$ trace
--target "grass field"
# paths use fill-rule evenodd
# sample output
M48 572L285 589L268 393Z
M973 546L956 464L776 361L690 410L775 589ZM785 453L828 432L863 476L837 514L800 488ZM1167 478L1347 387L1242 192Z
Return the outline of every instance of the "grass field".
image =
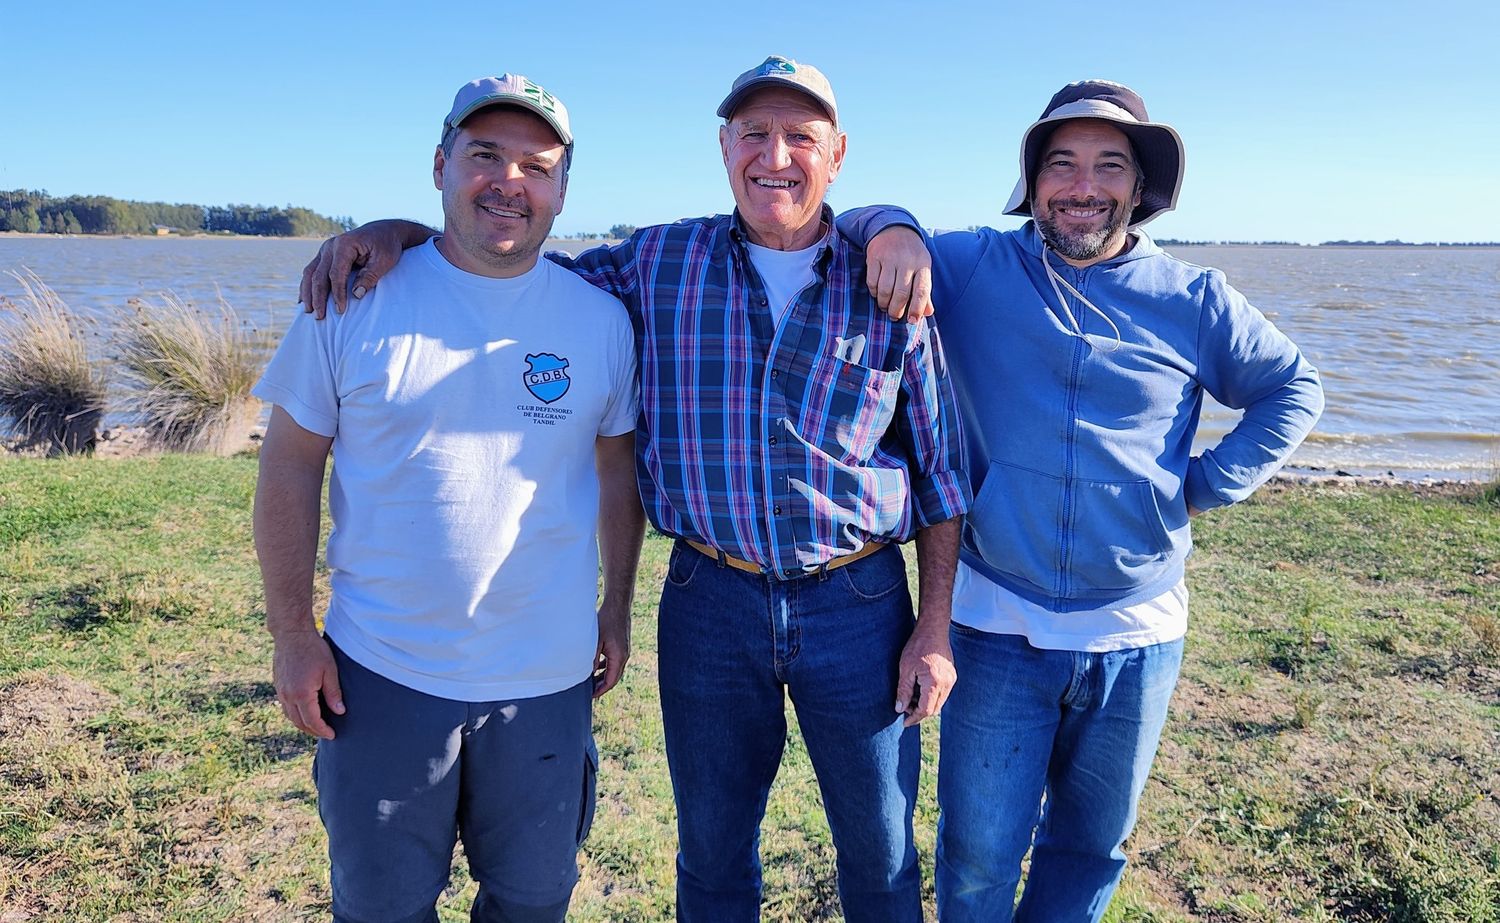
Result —
M1477 488L1424 495L1411 488L1271 488L1249 503L1201 518L1189 574L1193 616L1183 677L1110 921L1500 921L1500 496ZM254 460L244 456L0 461L0 921L276 921L323 917L328 907L323 839L309 776L312 744L283 721L268 680L269 646L250 540ZM648 538L637 603L635 652L625 683L599 707L600 803L571 917L583 921L661 921L672 915L673 815L655 696L654 607L668 543ZM794 736L766 822L763 851L767 872L765 920L838 920L832 850L805 753ZM930 727L918 829L930 907L935 735ZM442 919L465 920L472 888L458 863Z

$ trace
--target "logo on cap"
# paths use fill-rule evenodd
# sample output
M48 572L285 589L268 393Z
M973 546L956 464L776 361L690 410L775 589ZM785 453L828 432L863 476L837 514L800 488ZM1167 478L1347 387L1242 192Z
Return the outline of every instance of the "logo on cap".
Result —
M779 74L791 74L796 73L796 68L791 62L784 59L771 58L766 61L760 69L760 74L764 75Z
M525 82L521 92L526 96L532 99L549 113L555 113L557 101L551 94L528 79L523 78Z

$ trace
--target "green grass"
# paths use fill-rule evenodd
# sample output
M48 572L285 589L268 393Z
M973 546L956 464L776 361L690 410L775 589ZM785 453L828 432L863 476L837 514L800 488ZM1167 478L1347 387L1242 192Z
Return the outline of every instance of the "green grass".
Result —
M1254 501L1201 519L1189 574L1193 616L1183 677L1130 850L1133 858L1109 921L1500 921L1500 505L1491 491L1422 496L1408 489L1302 489L1269 490ZM328 908L324 843L309 775L312 744L287 726L275 705L249 523L254 459L170 456L146 459L0 460L0 921L68 920L275 921L321 917ZM586 850L572 920L660 921L672 915L673 815L655 696L654 608L668 544L648 539L638 595L634 656L623 686L599 705L596 732L603 761L597 822ZM805 751L794 735L769 808L763 843L767 920L838 920L831 845ZM930 909L935 734L930 730L917 823ZM464 920L473 887L459 864L441 912L446 921Z

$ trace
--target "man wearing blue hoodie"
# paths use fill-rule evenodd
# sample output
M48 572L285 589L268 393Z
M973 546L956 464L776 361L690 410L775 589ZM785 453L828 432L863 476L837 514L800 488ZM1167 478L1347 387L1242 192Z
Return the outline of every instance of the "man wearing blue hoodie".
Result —
M1182 656L1188 597L1183 578L1193 515L1245 499L1283 464L1316 422L1324 403L1317 373L1297 348L1217 272L1175 259L1136 228L1175 205L1183 172L1183 144L1171 126L1149 121L1142 99L1126 86L1087 80L1061 89L1022 139L1021 177L1006 212L1033 218L1019 230L946 233L929 238L934 301L966 427L974 501L965 526L950 634L959 679L942 715L936 880L939 915L944 922L1100 920L1126 864L1123 849L1159 739ZM1191 449L1205 393L1245 415L1217 445L1194 457ZM901 211L876 208L845 215L839 227L854 240L867 239L891 223L916 223ZM1022 900L1014 902L1026 849L1033 855Z

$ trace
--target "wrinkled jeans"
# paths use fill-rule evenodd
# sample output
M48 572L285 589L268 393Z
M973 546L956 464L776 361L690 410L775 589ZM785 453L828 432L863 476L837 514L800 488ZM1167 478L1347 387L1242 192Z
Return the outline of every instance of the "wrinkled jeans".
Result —
M935 873L939 918L945 923L1099 921L1127 864L1121 846L1137 820L1137 803L1153 760L1181 662L1183 640L1105 654L1033 649L1023 637L985 632L955 624L950 632L958 680L942 714L938 799L941 811ZM1031 863L1021 902L1013 908L1023 856L1032 847Z
M913 617L902 555L894 546L835 570L783 582L729 568L678 541L672 553L659 611L659 679L667 755L678 815L677 919L691 923L734 923L759 920L761 893L759 827L787 736L784 697L789 694L818 780L837 855L839 891L846 920L921 922L920 878L911 831L919 768L919 736L894 709L898 655L911 634Z

